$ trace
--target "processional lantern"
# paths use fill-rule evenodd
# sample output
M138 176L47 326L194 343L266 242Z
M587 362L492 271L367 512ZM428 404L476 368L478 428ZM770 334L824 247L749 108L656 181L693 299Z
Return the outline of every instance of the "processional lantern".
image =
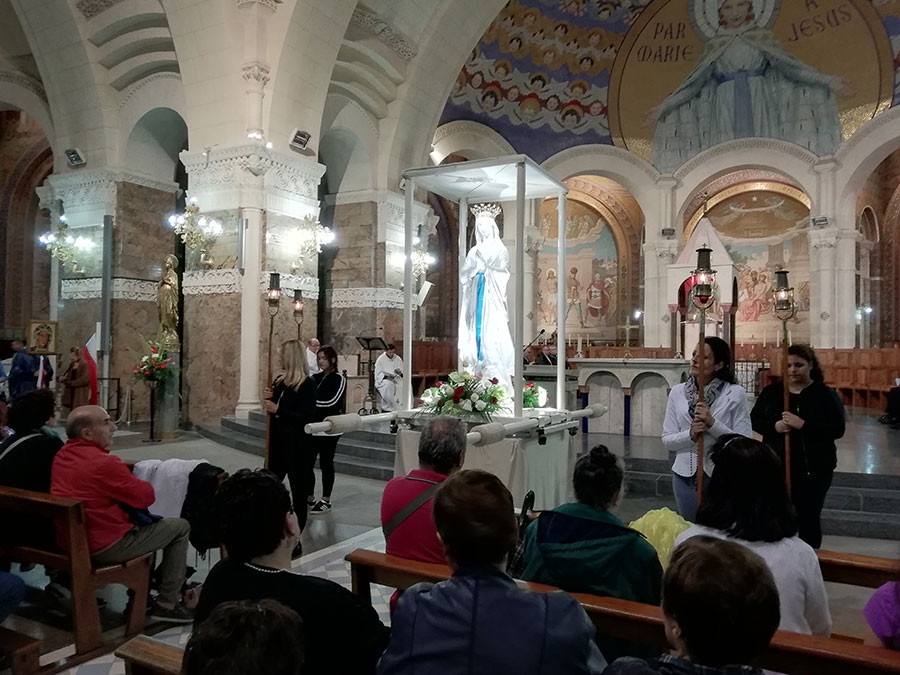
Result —
M274 328L274 319L278 312L281 295L280 276L279 272L270 272L269 277L269 285L266 291L266 299L269 318L268 348L267 367L267 386L272 386L273 379L272 356L272 348ZM269 453L271 438L271 414L266 414L266 421L265 451L264 466L269 467Z
M292 303L293 317L297 325L297 339L300 340L301 334L301 327L303 320L303 315L304 303L301 289L298 288L294 290L294 297Z
M277 313L281 295L280 280L280 274L277 272L271 272L269 276L269 286L266 293L267 302L270 312L270 314L274 308L274 313Z
M711 249L704 245L703 247L697 249L698 257L697 267L693 273L691 293L693 303L696 308L702 310L706 310L711 306L714 299L715 271L711 269Z
M788 285L788 270L780 270L775 272L775 288L773 292L775 315L779 320L786 321L792 318L795 312L794 289Z

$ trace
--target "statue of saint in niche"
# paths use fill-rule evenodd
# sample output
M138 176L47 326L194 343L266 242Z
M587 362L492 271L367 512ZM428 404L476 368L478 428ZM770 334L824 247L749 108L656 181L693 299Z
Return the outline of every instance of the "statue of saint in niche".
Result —
M177 272L178 264L178 258L170 253L166 258L164 271L158 285L158 292L157 299L159 323L160 324L159 335L163 343L167 345L179 345L178 328L179 316L178 312L179 284Z

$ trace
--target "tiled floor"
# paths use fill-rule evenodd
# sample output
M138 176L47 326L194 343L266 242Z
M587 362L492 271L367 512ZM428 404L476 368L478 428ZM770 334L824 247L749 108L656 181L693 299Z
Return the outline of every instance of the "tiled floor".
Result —
M377 481L346 476L338 474L334 492L335 509L328 513L311 519L303 537L305 556L298 561L297 571L331 579L350 588L349 569L342 559L346 553L358 547L383 550L378 507L384 483ZM900 431L893 431L877 423L877 415L853 411L847 433L839 444L839 470L880 473L900 474ZM127 460L177 457L187 459L204 459L231 472L244 467L254 468L261 465L261 458L228 448L188 433L176 442L146 444L141 442L146 435L125 430L117 435L115 453ZM860 611L870 594L868 590L833 584L827 584L835 631L852 634L860 633L862 625ZM586 449L598 442L605 442L613 451L625 456L663 457L659 439L586 434L580 438L580 446ZM835 550L856 552L896 558L900 556L900 542L842 537L826 537L823 547ZM68 671L72 675L112 675L125 673L123 665L110 654ZM628 521L638 517L650 509L671 505L662 500L645 497L627 497L617 509L623 520ZM190 627L179 627L160 633L155 637L182 646L187 640ZM379 614L387 621L387 603L393 589L381 588L372 595ZM113 608L124 605L124 593L115 587L108 587L103 594ZM206 561L198 560L195 579L202 581L216 557L211 555Z

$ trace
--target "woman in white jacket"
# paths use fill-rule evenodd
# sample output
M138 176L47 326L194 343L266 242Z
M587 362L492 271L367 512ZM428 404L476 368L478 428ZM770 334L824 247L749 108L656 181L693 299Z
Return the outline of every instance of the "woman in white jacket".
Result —
M752 437L752 430L746 394L743 388L736 383L732 369L731 350L725 341L717 337L705 337L705 352L701 359L695 347L691 363L691 377L671 390L668 400L662 438L664 448L671 454L676 453L673 465L673 489L679 514L692 523L695 519L697 508L697 439L702 433L705 448L710 449L719 437L730 434ZM704 485L713 472L714 464L709 453L705 453L703 469ZM700 403L696 378L703 370L705 401Z

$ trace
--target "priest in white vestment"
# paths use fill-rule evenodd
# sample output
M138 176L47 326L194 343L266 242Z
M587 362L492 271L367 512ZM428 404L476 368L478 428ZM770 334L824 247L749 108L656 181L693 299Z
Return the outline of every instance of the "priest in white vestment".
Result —
M381 407L382 411L393 411L399 408L398 397L399 390L398 383L402 375L403 363L401 358L395 354L395 345L388 343L388 349L378 357L374 365L375 385L381 396L382 402Z
M321 370L318 364L317 355L320 346L320 342L316 337L309 339L306 350L306 354L308 365L310 375L316 374Z

